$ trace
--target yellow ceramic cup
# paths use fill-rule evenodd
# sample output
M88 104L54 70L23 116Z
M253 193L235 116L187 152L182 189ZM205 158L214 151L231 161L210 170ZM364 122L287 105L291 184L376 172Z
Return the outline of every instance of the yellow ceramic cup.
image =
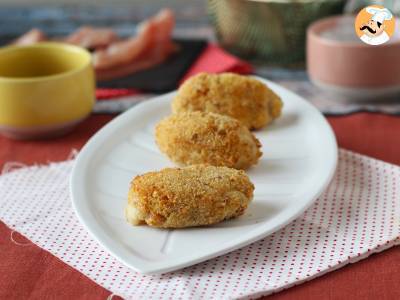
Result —
M29 46L8 46L0 49L0 132L5 135L16 138L35 138L59 135L68 131L90 114L95 100L95 82L90 53L82 48L66 44L45 42Z

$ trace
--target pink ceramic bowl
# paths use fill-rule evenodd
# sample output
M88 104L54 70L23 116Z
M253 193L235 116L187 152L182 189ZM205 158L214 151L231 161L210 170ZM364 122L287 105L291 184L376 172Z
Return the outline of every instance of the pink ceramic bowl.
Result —
M360 40L354 31L354 16L336 16L318 20L309 26L307 33L307 71L312 82L323 89L334 93L343 95L345 99L374 100L389 97L400 94L400 35L398 29L388 43L377 46L367 45Z

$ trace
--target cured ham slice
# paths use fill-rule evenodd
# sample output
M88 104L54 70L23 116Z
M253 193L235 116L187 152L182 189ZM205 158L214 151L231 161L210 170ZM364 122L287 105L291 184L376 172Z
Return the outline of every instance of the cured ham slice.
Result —
M93 62L95 69L104 69L116 66L117 65L122 65L133 60L139 55L145 51L150 48L152 41L152 37L156 29L155 25L151 22L147 21L139 27L137 36L130 38L126 40L115 42L105 49L97 50L93 55Z
M177 51L178 47L174 44L170 44L171 50L164 52L164 55L160 55L157 51L153 51L143 57L139 57L133 61L124 65L120 65L115 67L113 67L106 69L96 69L96 76L97 80L102 81L109 80L126 76L142 70L148 69L161 63L173 52Z
M132 73L152 67L163 62L173 53L177 50L177 46L172 42L172 34L175 24L175 18L173 12L168 9L163 9L156 15L138 25L137 34L127 39L119 39L117 35L112 29L106 28L96 28L88 26L83 26L76 31L65 38L52 39L55 41L65 42L93 50L93 64L96 74L97 80L105 80L112 79L128 75ZM33 29L16 40L13 44L22 45L28 45L47 40L46 36L39 29Z
M118 36L112 29L106 28L96 28L85 26L80 28L76 31L70 35L64 40L65 42L80 46L89 49L93 49L101 47L106 47L112 43L118 40Z
M175 22L173 12L165 8L154 17L142 23L139 27L138 34L128 40L114 43L105 49L94 52L94 65L98 80L106 80L124 76L137 71L149 68L162 62L172 53L177 49L173 43L171 37Z
M12 44L17 45L29 45L37 43L43 41L47 40L47 38L45 34L41 31L38 29L34 28L24 34L13 42Z
M175 26L175 19L172 11L167 9L163 9L159 14L154 17L154 22L157 26L157 30L153 38L153 42L155 47L152 49L155 53L155 55L163 56L171 50L172 38L172 33Z

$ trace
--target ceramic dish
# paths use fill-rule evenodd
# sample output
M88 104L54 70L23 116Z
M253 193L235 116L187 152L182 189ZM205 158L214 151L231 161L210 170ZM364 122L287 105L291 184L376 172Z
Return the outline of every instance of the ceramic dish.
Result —
M49 42L26 46L10 46L0 49L0 133L13 138L25 139L49 137L63 134L67 132L86 117L91 112L95 99L95 83L90 53L84 49L72 45Z
M174 270L200 262L244 246L270 234L287 224L301 214L325 189L333 176L337 160L337 147L334 135L329 125L319 111L303 99L280 86L268 81L264 81L284 100L283 116L271 126L255 133L262 143L264 155L257 165L247 171L255 187L255 197L244 215L239 218L217 224L213 226L173 230L164 230L143 226L132 226L125 221L124 214L129 183L134 176L149 171L157 170L174 165L165 156L160 153L154 141L154 126L160 119L170 114L170 104L175 93L170 93L145 102L129 110L112 121L97 133L84 147L77 157L72 173L70 189L73 205L78 218L95 239L106 249L123 263L137 271L144 273L162 273Z
M380 101L384 98L389 98L400 95L400 34L397 30L388 43L377 46L367 45L360 40L354 31L354 16L336 16L322 19L312 24L307 31L307 70L311 80L315 85L332 94L341 95L336 99L360 100L358 101L373 100Z

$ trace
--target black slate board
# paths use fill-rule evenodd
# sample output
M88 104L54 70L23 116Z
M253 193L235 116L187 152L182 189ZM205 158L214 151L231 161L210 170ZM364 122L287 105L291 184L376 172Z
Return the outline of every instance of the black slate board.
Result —
M192 64L201 53L207 43L202 40L175 40L180 49L177 53L173 55L165 62L155 67L132 74L125 77L111 80L98 82L97 86L101 88L133 88L148 92L159 93L170 91L176 89L181 79Z

